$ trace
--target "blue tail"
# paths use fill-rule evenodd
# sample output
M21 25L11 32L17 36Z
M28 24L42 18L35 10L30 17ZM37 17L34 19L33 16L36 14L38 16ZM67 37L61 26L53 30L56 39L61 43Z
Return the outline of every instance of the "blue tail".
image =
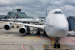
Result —
M15 15L16 19L18 19L18 15L16 13Z

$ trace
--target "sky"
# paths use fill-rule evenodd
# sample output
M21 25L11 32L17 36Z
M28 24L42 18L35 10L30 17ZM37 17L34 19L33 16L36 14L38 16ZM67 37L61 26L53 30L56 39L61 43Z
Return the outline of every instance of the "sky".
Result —
M75 0L0 0L0 15L7 15L8 10L9 11L12 11L12 9L22 9L22 11L26 13L28 16L37 17L45 17L46 15L46 6L47 8L47 12L48 14L51 10L56 9L58 8L62 10L64 14L68 17L69 16L75 16Z

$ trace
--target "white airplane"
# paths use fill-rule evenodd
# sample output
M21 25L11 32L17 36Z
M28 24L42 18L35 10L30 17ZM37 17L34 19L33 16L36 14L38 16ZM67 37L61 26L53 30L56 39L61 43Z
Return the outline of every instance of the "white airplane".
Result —
M19 18L21 19L15 19L18 21L25 23L37 23L42 21L38 18L28 19Z
M16 15L15 18L3 19L1 20L4 21L13 22L17 22L28 23L37 23L41 22L41 19L39 18L18 18L18 15Z
M55 48L60 48L60 46L59 39L67 36L69 28L68 29L69 25L68 27L68 22L65 15L63 14L62 10L58 9L53 9L55 10L50 11L48 15L45 19L44 25L34 25L30 24L16 23L17 24L22 24L23 25L19 30L20 34L22 35L26 35L27 29L25 26L34 27L39 28L45 30L46 34L50 37L55 39L54 42L55 40L54 47ZM11 26L11 24L9 23L5 25L4 28L6 30L10 30Z

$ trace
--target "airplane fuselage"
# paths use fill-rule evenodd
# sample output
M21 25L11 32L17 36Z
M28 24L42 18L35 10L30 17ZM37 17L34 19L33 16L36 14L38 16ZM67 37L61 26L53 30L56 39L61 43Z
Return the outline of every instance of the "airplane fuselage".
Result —
M46 24L45 29L45 30L47 34L49 37L54 37L52 38L57 37L61 37L59 38L67 36L68 30L68 23L65 15L63 14L58 14L60 13L57 14L53 13L56 11L54 11L52 12L50 12L48 16L47 16L45 20L45 26ZM55 10L57 11L61 11L60 12L62 11L58 9L59 10Z

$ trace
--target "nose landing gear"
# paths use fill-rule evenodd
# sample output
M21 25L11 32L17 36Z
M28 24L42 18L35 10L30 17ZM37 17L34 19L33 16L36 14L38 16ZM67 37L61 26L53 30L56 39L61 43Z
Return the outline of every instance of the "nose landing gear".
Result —
M60 39L59 38L55 38L54 48L60 48L60 44L59 41Z
M64 49L69 50L69 48L67 47L60 47L59 39L60 40L59 38L54 38L56 39L51 38L51 43L48 43L47 45L47 43L43 45L43 48L46 49L55 49L59 50L60 49ZM64 45L62 42L61 45Z

